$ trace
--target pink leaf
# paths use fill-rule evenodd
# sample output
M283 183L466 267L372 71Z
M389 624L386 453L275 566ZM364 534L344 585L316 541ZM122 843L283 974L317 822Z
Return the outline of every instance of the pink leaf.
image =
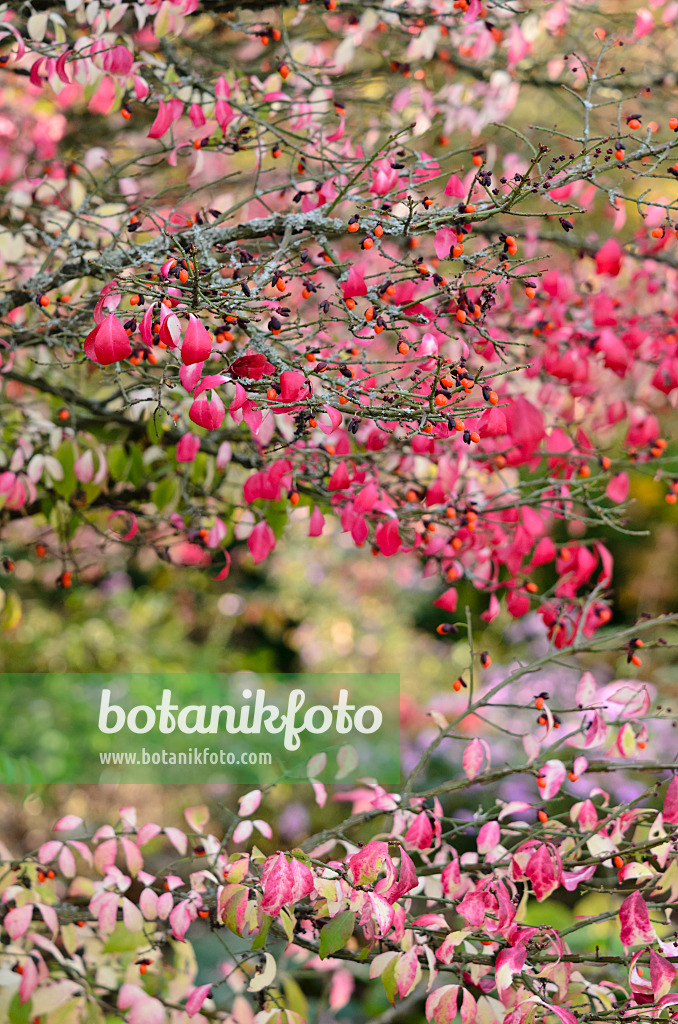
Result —
M144 926L144 919L140 910L132 901L125 897L122 900L123 922L126 930L131 933L137 933L142 931Z
M225 559L225 565L216 576L211 578L215 581L219 581L224 579L228 577L230 571L231 561L231 557L228 551L223 552Z
M609 482L606 489L606 497L616 504L623 503L627 499L629 492L629 478L627 473L623 472L612 477Z
M451 248L457 243L457 232L452 229L447 227L443 227L436 232L434 238L434 246L438 259L446 259L449 257Z
M598 274L605 274L611 276L617 276L620 270L624 254L618 242L613 238L609 238L598 251L595 256L596 270Z
M426 812L422 812L417 815L404 836L404 840L408 847L420 850L427 850L432 849L434 834L430 819Z
M83 824L83 820L81 817L71 814L63 817L58 820L53 827L53 831L71 831L78 828Z
M22 1004L28 1001L38 985L39 979L38 969L32 957L26 957L22 962L23 972L19 989L19 997Z
M179 829L172 827L166 827L164 830L165 834L174 847L181 856L185 856L187 851L188 841L184 832Z
M397 519L389 519L386 523L381 523L376 527L375 534L375 542L382 555L389 557L396 554L399 550L402 543L399 532L399 525Z
M255 564L264 561L275 547L275 536L271 527L267 522L263 521L254 527L247 541L249 549L253 557Z
M209 430L215 430L220 427L224 419L226 412L224 404L218 394L213 391L210 397L201 397L194 400L189 409L189 418L197 425Z
M187 365L183 363L179 370L179 378L186 391L190 393L194 391L199 381L202 374L204 362Z
M186 932L197 916L197 912L191 900L182 900L174 907L169 916L169 921L172 931L173 936L179 941L184 941Z
M126 533L118 536L119 540L125 541L133 539L138 531L138 524L137 519L134 513L129 513L121 511L114 511L108 516L108 522L109 529L112 520L121 516L123 517L130 516L130 526Z
M186 1002L185 1010L188 1016L193 1016L199 1011L206 999L211 996L211 985L207 984L194 989L189 996Z
M400 956L394 971L394 977L400 998L403 999L410 993L416 984L419 970L420 971L418 959L418 948L415 944L405 953Z
M246 378L252 380L259 380L269 375L274 372L274 366L269 363L265 355L257 353L242 356L236 359L230 366L230 372L233 376Z
M292 901L292 895L293 883L287 860L284 854L281 852L266 860L262 872L263 898L261 904L262 911L272 917L276 916L285 904Z
M361 272L357 266L353 265L349 271L347 281L342 284L344 298L349 298L359 296L367 295L367 287Z
M665 794L663 806L663 818L664 824L678 824L678 776L674 776L669 783Z
M17 907L10 909L4 919L4 926L11 940L15 941L23 936L26 932L31 924L33 912L33 904L27 904L21 907Z
M620 924L620 940L624 946L629 946L654 943L657 938L655 930L650 921L648 908L642 895L636 891L626 898L621 905L619 912Z
M101 894L90 902L90 909L97 915L99 927L102 933L107 935L113 932L115 928L117 919L118 897L116 893L110 893L106 892Z
M336 430L342 423L342 415L339 411L328 405L324 405L323 407L330 420L330 424L326 425L321 422L320 426L325 434L329 434Z
M541 843L536 851L530 858L525 869L525 874L531 883L537 900L541 902L549 896L560 884L562 869L559 856L545 844Z
M470 780L474 779L480 771L483 761L484 756L483 745L479 739L475 738L465 748L462 760L462 766L467 777Z
M310 517L308 536L313 537L321 536L322 534L325 521L324 517L318 508L315 507Z
M565 767L560 760L555 759L547 761L541 769L539 773L541 777L546 783L545 787L540 788L540 794L543 800L550 800L556 795L566 777L567 772Z
M500 841L500 827L498 821L490 821L481 827L477 839L477 849L479 854L484 855L493 851Z
M452 174L448 180L444 191L444 195L457 198L464 198L466 195L466 191L463 184L460 179L456 174Z
M664 957L658 954L652 948L650 951L650 967L651 983L655 1002L657 1002L670 991L677 974L677 968Z
M131 346L129 338L125 329L114 314L109 314L98 327L93 338L93 350L96 361L103 365L109 365L127 358L131 355Z
M181 351L182 362L186 365L203 362L211 355L212 342L206 329L192 312L189 316L189 323L184 338Z
M260 805L262 797L262 793L260 789L255 789L239 798L239 813L241 817L246 817L254 813Z
M160 99L157 113L152 125L148 133L148 138L159 139L166 133L170 126L172 119L169 105Z
M333 491L343 490L347 488L350 482L348 470L346 463L342 461L335 469L331 475L328 484L328 490Z
M428 996L425 1006L425 1012L426 1020L435 1024L451 1024L457 1014L459 985L447 985L437 989Z
M435 606L451 613L455 613L457 606L457 591L454 587L448 589L438 598L433 602Z
M200 440L195 434L187 433L182 436L177 444L176 451L177 462L193 462L200 447Z
M501 950L498 954L495 963L495 980L500 999L503 1001L504 993L511 988L515 974L521 972L527 958L527 949L523 944L515 947Z

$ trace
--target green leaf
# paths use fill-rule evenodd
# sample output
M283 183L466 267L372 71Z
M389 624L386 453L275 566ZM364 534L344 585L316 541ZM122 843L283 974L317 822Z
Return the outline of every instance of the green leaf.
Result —
M281 501L269 502L266 505L265 519L275 534L276 540L280 538L288 519L288 505L286 501L280 500Z
M395 1005L395 997L397 990L397 986L395 978L395 969L399 960L399 956L394 956L390 961L384 970L381 975L381 979L387 998L391 1005Z
M147 940L143 933L133 933L128 931L125 927L123 922L119 922L116 926L114 930L109 936L103 951L106 953L116 953L134 951L142 944L147 943Z
M139 487L145 478L146 472L143 462L142 452L137 445L133 445L130 450L131 462L129 469L128 479L135 487Z
M320 959L325 959L343 947L352 935L356 916L354 912L347 910L337 915L326 925L322 929L320 933L319 950Z
M16 992L11 1001L9 1008L9 1024L27 1024L31 1017L31 999L21 1005L18 992Z
M75 458L74 448L72 442L68 441L64 441L55 453L55 457L63 468L64 472L64 476L62 480L58 481L53 481L52 485L55 491L67 500L79 485L73 469Z
M264 914L262 924L257 935L254 940L251 947L252 950L261 949L264 945L273 919L269 916Z
M285 999L286 1007L292 1011L298 1013L305 1021L308 1017L308 1003L304 994L298 983L291 976L286 974L282 979L282 983Z
M126 478L127 474L127 469L129 461L129 457L123 446L117 445L110 448L107 452L106 458L109 471L114 480L120 481Z
M159 482L151 493L151 501L155 504L160 512L175 501L179 490L179 484L176 477L167 477Z

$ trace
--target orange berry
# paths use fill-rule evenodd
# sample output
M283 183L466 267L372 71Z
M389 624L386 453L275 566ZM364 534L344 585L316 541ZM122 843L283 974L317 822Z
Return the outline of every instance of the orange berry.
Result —
M617 855L618 856L615 856L613 860L614 866L620 869L623 867L624 862L621 856Z
M352 298L347 298L345 301L346 307L350 310L351 310L355 308L355 300Z
M580 467L578 474L581 478L586 478L590 477L591 471L589 466L585 464Z
M362 249L366 250L370 250L374 244L372 238L366 237L361 244Z
M669 119L668 126L672 131L678 131L678 118L673 117Z
M185 268L181 269L178 276L180 281L183 283L187 282L189 276L188 272Z
M538 587L536 583L529 581L525 586L525 588L529 593L534 594L538 592Z
M657 227L652 230L651 234L653 238L663 238L664 234L664 229L660 227Z
M277 390L273 387L268 389L266 396L268 400L272 401L277 398Z
M39 303L41 307L45 308L46 307L50 304L50 300L48 296L46 295L41 295L39 299Z
M541 810L539 810L538 814L538 818L541 823L546 823L544 822L548 821L548 816L545 811Z
M374 233L376 237L381 237L383 234L383 227L381 223L378 223L374 229Z
M630 129L635 130L639 129L641 126L641 120L637 117L632 117L627 120L627 124Z
M374 316L374 306L369 306L365 312L365 318L368 322L372 320Z
M70 411L65 408L61 408L58 413L58 418L62 421L67 421L70 417Z
M434 404L439 407L441 407L447 404L448 400L443 394L437 394L434 400Z
M283 62L279 67L279 73L283 79L287 79L289 75L290 71L289 67Z
M467 316L466 312L462 309L458 309L456 312L456 318L458 322L462 324L466 322Z
M278 291L283 292L286 287L286 283L284 279L279 276L276 282L276 287Z
M542 789L546 788L547 784L547 783L546 779L541 776L537 778L537 783L538 787Z
M569 772L568 773L568 777L570 781L574 783L574 782L578 781L579 778L580 777L573 772L571 771Z
M41 558L44 558L46 554L46 548L44 544L38 543L35 548L36 555Z
M464 250L463 244L455 244L452 249L452 254L453 258L457 258L461 256Z
M293 491L289 493L289 498L291 505L295 506L299 504L300 497L298 492Z
M678 500L678 496L674 493L670 493L665 496L665 502L669 504L675 504Z
M473 443L477 443L476 444L480 442L480 435L475 431L471 431L470 434L470 439Z
M401 342L398 346L398 352L402 355L406 355L409 351L409 346L406 342Z

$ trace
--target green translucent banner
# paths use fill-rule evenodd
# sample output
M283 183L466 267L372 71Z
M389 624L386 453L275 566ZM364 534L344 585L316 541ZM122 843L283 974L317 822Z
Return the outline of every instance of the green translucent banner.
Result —
M5 730L6 748L0 752L0 783L143 783L188 784L224 783L264 784L286 777L291 781L313 779L330 785L370 777L388 786L400 782L399 675L389 674L286 674L122 673L0 673L0 710L12 720L12 730Z

